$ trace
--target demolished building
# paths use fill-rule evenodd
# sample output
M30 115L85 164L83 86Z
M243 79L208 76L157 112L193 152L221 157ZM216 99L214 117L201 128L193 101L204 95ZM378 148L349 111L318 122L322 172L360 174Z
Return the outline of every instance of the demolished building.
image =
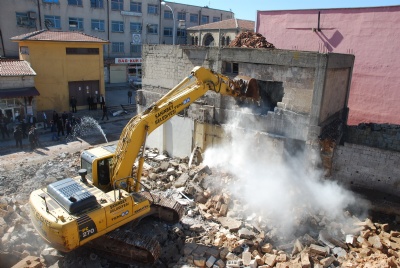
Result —
M304 148L308 147L314 151L320 151L320 136L332 123L346 121L348 96L354 59L353 55L293 51L272 49L228 48L149 46L145 46L143 53L144 65L143 90L138 92L138 110L143 109L159 98L160 94L164 94L184 77L188 75L194 66L201 65L231 77L239 76L255 78L259 87L261 98L260 103L250 103L210 93L190 106L183 117L173 118L170 123L161 126L149 140L149 145L168 151L171 155L182 156L189 155L195 144L204 150L220 142L223 135L219 125L225 124L232 118L240 118L237 127L260 133L261 140L260 144L274 143L280 154L293 148Z
M210 92L190 106L180 117L173 118L150 135L147 145L167 151L170 155L182 157L189 155L195 145L203 150L214 146L226 138L222 126L233 118L239 119L236 127L257 133L258 145L269 149L268 153L278 155L282 157L286 154L295 154L298 149L308 151L308 162L314 163L325 169L325 175L339 182L349 188L356 188L362 191L377 190L383 193L383 198L397 196L398 184L396 174L400 156L398 152L391 150L382 151L383 148L372 148L362 143L354 144L351 140L357 134L342 136L347 127L348 102L354 59L354 55L334 53L325 53L271 49L198 47L186 46L177 47L148 45L143 48L143 89L137 93L138 111L144 109L189 75L194 66L203 66L230 77L241 76L256 79L262 99L260 103L249 103ZM389 162L394 165L392 170L386 167ZM393 140L396 133L389 138Z

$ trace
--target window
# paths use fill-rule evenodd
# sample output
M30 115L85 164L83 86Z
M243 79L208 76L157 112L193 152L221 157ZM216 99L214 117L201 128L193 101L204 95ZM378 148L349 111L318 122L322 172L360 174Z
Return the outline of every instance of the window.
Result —
M69 29L72 30L83 30L83 18L69 18Z
M92 8L104 8L104 0L90 0L91 9Z
M130 32L139 33L142 31L142 27L141 23L139 23L131 22L130 25Z
M22 54L29 55L29 47L25 46L21 46L20 49L20 53Z
M148 14L150 14L157 15L158 13L158 5L148 4L148 11L147 9Z
M185 20L186 22L186 13L184 12L178 12L178 20Z
M209 23L209 16L202 15L201 20L201 24L205 24Z
M171 19L172 20L173 19L173 15L172 11L168 10L164 10L164 19Z
M59 0L43 0L44 3L55 3L59 4Z
M177 32L177 36L180 37L186 37L186 29L178 29Z
M220 17L213 17L213 22L217 22L221 21Z
M131 12L135 12L142 13L142 3L138 2L131 2L130 5L130 10Z
M123 53L124 51L124 43L122 42L113 42L112 45L112 52L115 53Z
M70 54L89 55L98 55L99 53L99 49L97 48L66 48L66 54Z
M31 19L29 16L29 13L24 13L16 12L16 15L17 25L20 26L31 28L36 27L36 23L35 19Z
M105 25L104 20L93 20L92 18L91 23L91 28L92 30L101 31L105 31Z
M114 10L123 10L123 0L111 0L111 9Z
M61 27L61 21L60 16L55 16L45 15L44 17L45 25L49 27L50 28L55 28L60 29Z
M223 62L223 67L224 73L230 73L237 74L239 73L238 69L239 69L238 63L227 62Z
M112 32L124 32L124 25L122 21L112 21L111 26Z
M164 30L164 36L173 36L173 29L170 27L165 27Z
M68 5L82 6L82 0L68 0Z
M130 52L132 53L141 54L142 48L143 47L139 44L132 44L130 47Z
M190 14L190 22L194 23L198 23L199 19L199 15L197 14Z
M158 25L156 24L149 24L151 25L147 25L147 33L150 34L158 34Z

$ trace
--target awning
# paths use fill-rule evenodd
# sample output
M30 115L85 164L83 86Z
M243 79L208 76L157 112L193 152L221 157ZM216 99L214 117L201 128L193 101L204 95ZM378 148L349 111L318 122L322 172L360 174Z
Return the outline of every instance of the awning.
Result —
M9 98L28 97L41 95L35 87L26 87L24 88L20 88L4 89L0 89L0 98Z

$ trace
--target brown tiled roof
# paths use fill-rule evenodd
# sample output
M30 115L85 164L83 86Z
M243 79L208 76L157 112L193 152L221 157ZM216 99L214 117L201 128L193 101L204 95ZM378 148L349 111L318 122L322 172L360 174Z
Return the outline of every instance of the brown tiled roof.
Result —
M36 75L35 71L33 70L28 62L23 60L11 60L1 59L0 62L0 76L32 76Z
M235 19L227 19L229 20L224 20L217 22L191 27L186 30L204 30L223 29L236 29L238 28L244 30L249 30L254 31L255 23L254 21Z
M80 32L71 32L55 31L41 30L39 31L32 32L10 38L11 40L16 41L26 40L35 41L53 41L58 42L56 41L69 42L83 42L106 43L109 41L96 37Z

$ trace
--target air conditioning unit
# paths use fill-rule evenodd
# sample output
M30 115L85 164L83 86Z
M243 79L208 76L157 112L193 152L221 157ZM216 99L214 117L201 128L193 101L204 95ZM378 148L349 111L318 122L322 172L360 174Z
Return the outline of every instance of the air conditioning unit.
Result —
M31 11L27 13L29 14L28 15L29 19L36 19L37 17L37 16L36 12Z

